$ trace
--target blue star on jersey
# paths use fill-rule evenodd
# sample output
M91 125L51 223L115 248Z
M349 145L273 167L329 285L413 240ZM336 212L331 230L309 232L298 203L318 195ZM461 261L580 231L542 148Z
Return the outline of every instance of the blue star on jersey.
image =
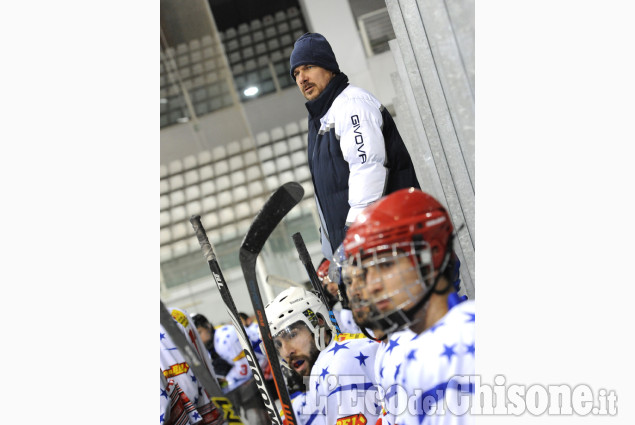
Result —
M324 379L324 377L328 375L329 371L328 373L328 367L322 369L322 373L320 374L320 378Z
M368 356L364 356L362 352L360 350L359 356L354 357L359 360L360 364L361 365L365 365L365 360L370 357Z
M339 344L336 342L333 348L327 351L330 352L334 352L334 356L339 350L344 349L348 349L350 348L346 345L350 343L348 342L341 344Z
M450 362L453 355L457 355L456 354L454 350L454 346L457 344L454 344L450 346L448 346L444 344L444 350L442 354L441 352L441 356L447 356L448 360L448 362Z
M332 340L329 344L319 355L311 370L309 390L306 394L306 405L304 401L293 403L294 410L299 411L298 419L302 425L335 425L339 419L362 413L370 424L375 424L378 418L378 413L372 403L365 403L367 392L377 392L377 387L374 381L372 368L375 361L375 354L379 345L376 341L369 344L368 339L357 334L347 336L338 336L338 340ZM375 395L367 399L379 399Z
M390 340L389 343L389 348L385 351L392 353L392 350L396 347L400 345L397 341L401 338L399 337L394 340Z

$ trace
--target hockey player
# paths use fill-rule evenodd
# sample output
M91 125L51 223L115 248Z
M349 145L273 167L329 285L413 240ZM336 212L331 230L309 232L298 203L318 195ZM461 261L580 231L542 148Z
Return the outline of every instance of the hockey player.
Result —
M226 382L225 377L232 368L233 365L229 363L221 357L219 356L214 347L214 340L215 330L213 326L205 316L199 313L191 315L191 317L193 322L203 343L211 355L213 368L216 374L220 379L221 386L225 386Z
M225 325L216 329L214 337L214 347L220 356L233 366L224 378L227 380L227 386L223 389L230 398L235 406L240 406L244 411L244 418L251 425L264 425L269 423L268 415L252 373L239 340L237 332L233 325Z
M339 424L375 424L379 416L380 409L377 403L376 386L373 379L373 367L375 354L379 344L366 338L361 334L341 334L336 337L335 329L329 319L327 308L314 293L301 288L293 287L281 292L266 308L266 314L277 351L283 365L308 380L306 397L300 399L304 405L300 405L294 400L294 409L298 420L304 423L332 425Z
M223 413L213 404L208 395L166 330L160 325L160 367L161 371L160 388L160 424L195 424L199 425L208 424L223 424ZM178 309L171 309L172 316L178 324L179 329L184 333L191 346L210 371L213 370L210 357L205 348L198 334L194 329L185 311Z
M325 291L329 303L328 308L333 311L335 317L340 329L343 333L351 333L355 334L362 332L355 322L352 312L346 302L339 300L345 300L345 298L339 297L339 291L338 284L331 281L328 274L330 263L329 259L323 259L316 272L319 279ZM341 308L335 309L335 307L339 301Z
M397 423L405 425L416 424L462 424L473 423L473 418L465 412L473 386L469 385L469 376L474 374L474 350L475 346L474 327L475 314L474 301L462 301L455 291L454 282L456 272L453 263L452 239L453 227L445 208L431 196L419 190L410 188L398 191L381 199L363 210L349 229L343 243L348 265L345 272L358 271L363 277L364 287L360 294L371 304L371 319L388 335L408 327L416 336L409 342L404 341L402 362L391 379L404 389L407 396L415 396L415 402L402 412L398 410ZM387 405L391 406L391 396L397 393L398 387L385 388Z
M404 355L404 347L416 334L407 328L387 335L378 323L372 319L377 313L375 306L370 303L367 297L364 276L360 268L350 267L344 272L344 282L347 289L347 294L354 312L354 318L357 325L366 327L381 343L377 351L374 368L375 380L383 391L381 399L382 403L382 420L381 425L395 425L395 409L387 405L386 392L390 397L391 404L395 406L394 391L390 390L394 383L395 377L400 370Z

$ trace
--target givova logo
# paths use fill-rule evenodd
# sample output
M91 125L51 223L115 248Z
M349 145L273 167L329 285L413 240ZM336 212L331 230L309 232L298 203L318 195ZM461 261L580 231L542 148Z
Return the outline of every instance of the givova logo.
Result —
M364 143L363 136L360 129L361 125L358 115L352 115L351 118L355 135L355 141L357 148L358 155L361 159L363 164L365 163L367 158L364 149Z

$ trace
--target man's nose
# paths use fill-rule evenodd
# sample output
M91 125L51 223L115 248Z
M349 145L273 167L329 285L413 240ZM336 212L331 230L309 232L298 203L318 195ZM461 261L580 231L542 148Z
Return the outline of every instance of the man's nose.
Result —
M279 350L281 357L287 360L291 357L291 355L295 353L295 351L292 345L285 341L284 340L281 344L280 350Z
M371 294L375 294L382 291L383 287L380 273L377 271L375 266L369 266L366 272L366 286L368 290Z

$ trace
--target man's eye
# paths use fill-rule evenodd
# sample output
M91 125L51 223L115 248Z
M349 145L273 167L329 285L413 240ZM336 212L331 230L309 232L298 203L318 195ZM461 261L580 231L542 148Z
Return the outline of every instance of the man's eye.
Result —
M391 267L394 265L394 261L392 260L386 260L378 263L377 266L381 269L386 269Z
M290 332L289 333L289 339L295 338L297 334L297 332L296 331L292 331Z

